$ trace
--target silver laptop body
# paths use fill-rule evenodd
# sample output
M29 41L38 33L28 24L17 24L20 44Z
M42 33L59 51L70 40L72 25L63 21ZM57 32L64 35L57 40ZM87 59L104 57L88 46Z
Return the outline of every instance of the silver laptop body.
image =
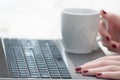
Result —
M89 54L77 54L69 53L65 52L62 44L61 40L53 40L56 44L60 52L63 59L70 74L71 78L69 79L66 80L70 80L104 80L102 79L97 79L96 77L90 76L83 76L80 74L75 73L75 67L83 64L87 62L103 56L105 56L105 55L101 49L96 50ZM6 53L5 45L4 43L4 39L0 39L0 75L1 79L0 77L1 80L5 79L6 80L6 79L11 80L15 80L20 79L24 80L28 79L33 80L31 79L36 80L34 79L39 80L37 79L42 80L55 80L57 79L55 78L12 78L10 77L10 73L7 59L5 58L7 58ZM67 79L63 79L60 78L58 79L57 80L65 80ZM26 40L25 38L24 40Z

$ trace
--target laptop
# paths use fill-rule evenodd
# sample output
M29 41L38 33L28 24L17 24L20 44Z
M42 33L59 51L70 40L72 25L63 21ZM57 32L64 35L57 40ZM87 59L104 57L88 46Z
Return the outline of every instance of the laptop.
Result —
M83 76L80 74L75 73L75 67L83 64L87 62L103 56L106 56L100 48L98 50L94 51L89 54L77 54L69 53L65 52L62 44L61 40L51 40L33 39L26 39L8 38L3 38L1 39L0 40L0 76L2 80L4 79L15 80L20 79L24 80L28 79L39 80L67 80L65 79L70 80L103 80L101 79L97 79L96 77L90 76Z

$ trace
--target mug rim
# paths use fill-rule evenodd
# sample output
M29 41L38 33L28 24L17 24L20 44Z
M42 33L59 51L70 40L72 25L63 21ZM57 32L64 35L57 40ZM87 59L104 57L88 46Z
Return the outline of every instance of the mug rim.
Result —
M62 13L64 13L72 15L93 15L100 14L99 11L93 9L85 8L66 8L62 10Z

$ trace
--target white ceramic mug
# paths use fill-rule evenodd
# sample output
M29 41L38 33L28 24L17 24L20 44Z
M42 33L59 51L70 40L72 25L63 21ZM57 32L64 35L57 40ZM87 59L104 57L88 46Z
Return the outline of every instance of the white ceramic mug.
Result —
M96 38L98 31L99 27L100 15L99 11L96 11L91 9L87 9L73 8L66 8L68 9L63 9L62 12L62 39L65 51L67 52L74 53L78 53L83 54L92 52L94 47L96 43Z

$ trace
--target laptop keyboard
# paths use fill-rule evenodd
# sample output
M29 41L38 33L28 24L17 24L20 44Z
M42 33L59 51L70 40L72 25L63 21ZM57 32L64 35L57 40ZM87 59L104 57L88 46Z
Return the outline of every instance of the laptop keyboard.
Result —
M60 52L57 47L55 41L51 40L34 40L18 39L5 39L3 40L6 53L8 67L11 79L12 78L44 78L61 79L71 79L71 76L62 57Z

